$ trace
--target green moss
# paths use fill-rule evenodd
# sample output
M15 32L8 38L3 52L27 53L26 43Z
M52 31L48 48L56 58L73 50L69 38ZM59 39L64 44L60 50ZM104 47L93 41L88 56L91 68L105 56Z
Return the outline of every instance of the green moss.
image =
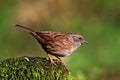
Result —
M14 58L3 60L5 61L0 62L0 80L71 80L70 73L68 70L69 69L67 69L62 65L61 64L58 60L54 60L57 65L57 66L52 65L48 60L45 59L47 58L33 57L17 57L19 58Z

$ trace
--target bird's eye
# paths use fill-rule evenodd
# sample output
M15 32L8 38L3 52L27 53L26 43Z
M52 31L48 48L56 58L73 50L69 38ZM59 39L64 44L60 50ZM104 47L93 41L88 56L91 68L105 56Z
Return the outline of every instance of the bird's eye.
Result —
M81 36L79 39L80 40L82 40Z

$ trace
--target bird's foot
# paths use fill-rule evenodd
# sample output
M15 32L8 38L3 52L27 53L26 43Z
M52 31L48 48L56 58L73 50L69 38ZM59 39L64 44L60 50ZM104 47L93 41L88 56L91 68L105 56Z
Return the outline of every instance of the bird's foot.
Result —
M49 60L52 65L57 66L57 65L49 55L48 54L47 60Z
M63 60L59 57L57 57L63 66L66 68L66 66Z

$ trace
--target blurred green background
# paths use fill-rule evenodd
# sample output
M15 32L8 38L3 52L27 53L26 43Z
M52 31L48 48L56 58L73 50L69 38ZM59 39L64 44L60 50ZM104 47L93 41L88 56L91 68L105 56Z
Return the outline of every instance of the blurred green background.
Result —
M19 29L15 28L15 24L17 23L22 25L27 26L38 31L46 30L63 32L78 33L84 36L86 40L87 40L89 44L81 46L80 48L76 50L73 54L69 56L64 58L65 62L70 70L74 80L120 80L120 0L0 0L0 60L4 60L8 58L14 57L25 56L37 56L46 57L45 53L34 38L29 34Z

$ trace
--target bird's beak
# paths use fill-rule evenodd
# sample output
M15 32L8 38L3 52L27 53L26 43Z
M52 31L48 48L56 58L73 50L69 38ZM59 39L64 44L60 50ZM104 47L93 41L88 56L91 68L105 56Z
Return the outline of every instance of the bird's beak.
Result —
M88 44L88 43L85 39L83 43L84 44Z

